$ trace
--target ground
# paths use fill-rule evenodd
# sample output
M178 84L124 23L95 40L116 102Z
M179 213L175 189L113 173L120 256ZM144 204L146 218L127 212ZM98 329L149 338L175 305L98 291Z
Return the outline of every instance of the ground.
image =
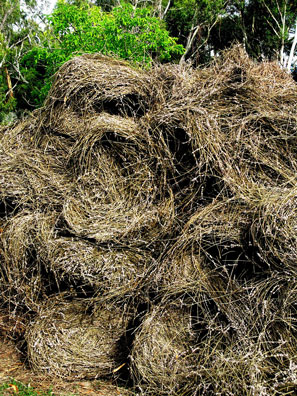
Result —
M44 375L37 375L31 371L29 369L22 361L20 352L18 353L13 342L5 337L0 337L0 384L9 382L12 378L25 384L29 384L33 387L40 391L47 391L50 387L55 395L66 395L111 396L126 396L130 395L130 392L111 384L100 381L95 381L63 382L65 381L49 378Z

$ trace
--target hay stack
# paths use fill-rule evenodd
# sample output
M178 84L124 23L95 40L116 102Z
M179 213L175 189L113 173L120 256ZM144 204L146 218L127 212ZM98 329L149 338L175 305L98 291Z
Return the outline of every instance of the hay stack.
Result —
M208 150L204 155L211 161L214 174L222 177L227 188L236 194L246 182L252 183L256 186L273 186L280 185L290 182L294 177L296 170L295 158L296 152L296 141L294 137L296 133L297 118L294 106L297 96L296 87L291 78L285 71L281 71L276 65L265 63L258 65L251 61L240 47L236 47L225 53L219 61L204 73L209 73L200 97L205 93L205 98L200 106L211 115L206 117L204 123L200 122L201 117L197 116L195 121L196 125L193 129L194 146L199 150Z
M174 205L170 190L167 197L158 195L160 189L153 173L146 161L135 158L130 162L124 162L124 157L129 160L128 153L124 151L121 160L114 158L117 150L117 143L111 141L114 151L112 155L103 151L94 158L96 165L76 178L76 182L70 192L65 198L63 209L63 217L70 230L77 235L92 238L101 243L111 241L123 244L137 245L152 242L169 229L173 221ZM134 157L141 153L132 148ZM90 147L91 143L86 143L84 147ZM129 150L128 144L125 148Z
M120 307L96 306L89 306L88 301L51 301L41 308L38 317L29 325L26 337L28 352L28 357L32 369L38 372L43 372L50 376L56 376L66 379L96 378L109 375L122 364L127 362L124 338L131 315Z
M250 252L253 248L250 243L249 238L249 232L252 221L252 210L245 202L239 199L218 199L207 205L201 206L189 220L186 224L182 235L177 244L183 249L187 246L193 251L204 257L210 269L219 272L224 272L231 277L235 277L237 280L244 279L252 275L254 262L253 264Z
M297 120L295 109L297 94L296 86L290 76L275 64L267 63L255 64L241 48L237 46L227 51L209 67L201 70L189 71L182 67L175 71L185 78L172 78L169 99L150 114L151 125L161 130L160 135L171 136L171 146L175 147L176 157L176 168L179 172L179 179L182 187L194 187L196 192L188 195L190 200L210 199L227 190L228 194L238 194L243 186L250 182L254 187L265 186L279 186L294 180L296 171L296 143L295 139Z
M4 216L9 216L10 214L23 208L29 208L33 210L41 210L45 209L60 210L63 199L62 198L69 184L68 176L64 169L64 165L59 158L50 157L45 155L39 150L28 148L21 148L4 152L0 152L1 163L0 168L1 179L0 194L0 201L4 211ZM5 136L6 140L10 136Z
M165 257L160 258L157 266L158 270L155 275L154 284L160 294L171 295L176 295L190 293L196 293L204 290L204 277L202 269L205 264L203 257L198 254L193 254L192 252L184 250L177 250L175 245L175 249L168 252Z
M61 137L65 147L65 139L73 145L65 148L66 168L72 173L73 186L64 200L63 216L69 229L77 235L95 239L100 243L114 241L120 243L136 245L151 242L168 231L172 224L174 213L174 205L171 189L167 182L167 165L163 166L162 151L155 143L145 122L140 121L139 109L135 109L135 104L144 109L156 99L152 93L155 88L147 74L133 69L124 62L117 62L104 57L86 55L68 62L61 68L49 95L36 138L40 144L44 144L42 135Z
M29 359L34 367L69 378L96 377L107 375L125 360L117 344L126 331L126 321L120 317L119 304L133 305L143 311L144 319L135 330L132 358L134 384L142 394L212 394L233 395L239 393L267 395L289 389L296 381L293 370L296 364L296 307L294 296L296 289L296 177L297 87L288 75L272 63L253 63L237 45L205 69L196 70L184 65L157 66L149 72L137 70L126 63L99 55L86 55L72 59L59 70L45 105L26 120L0 131L0 275L1 305L15 313L38 315L27 334ZM87 307L100 303L100 309L90 312ZM77 346L85 335L86 342L82 349ZM55 303L51 299L57 295L64 301ZM70 297L82 300L73 302Z
M253 224L251 231L252 236L255 242L259 247L261 254L261 259L270 266L282 271L284 268L294 276L296 275L296 261L297 257L296 246L296 235L297 225L296 216L297 190L295 186L291 188L282 188L266 190L262 190L257 196L250 197L255 205Z

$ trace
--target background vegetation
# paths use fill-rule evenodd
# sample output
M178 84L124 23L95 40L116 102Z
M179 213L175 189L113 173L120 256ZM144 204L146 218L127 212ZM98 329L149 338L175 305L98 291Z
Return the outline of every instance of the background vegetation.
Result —
M45 1L29 0L0 0L0 90L0 122L7 123L24 112L41 106L51 85L51 77L63 63L78 54L99 52L131 61L139 67L148 67L154 62L178 62L189 60L196 66L207 63L221 50L227 48L235 42L243 43L249 55L256 59L278 60L281 65L292 72L296 41L297 2L288 0L160 0L125 0L58 0L51 15L44 15L43 8Z

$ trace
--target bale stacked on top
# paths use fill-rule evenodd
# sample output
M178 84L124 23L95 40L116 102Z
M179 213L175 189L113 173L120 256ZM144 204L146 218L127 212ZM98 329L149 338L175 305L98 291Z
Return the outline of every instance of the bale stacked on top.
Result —
M117 297L121 298L128 295L137 295L144 285L145 278L149 278L151 268L153 267L153 260L148 253L135 249L109 249L105 247L99 248L93 243L77 238L61 237L45 241L46 245L46 254L43 258L48 264L50 269L55 275L55 279L58 285L65 283L86 293L91 287L98 300L99 296L109 299Z
M194 70L188 66L156 66L150 73L132 68L129 64L98 55L84 55L67 62L58 72L44 107L13 127L1 129L0 152L0 221L1 304L15 313L26 314L32 326L26 333L29 361L35 370L55 371L59 365L63 368L57 373L64 378L107 376L131 355L131 376L134 386L143 394L271 395L294 392L297 338L295 293L296 289L296 224L297 114L295 109L297 89L292 79L272 63L253 63L240 47L234 47L206 69ZM123 351L118 349L118 343L127 332L127 321L121 317L121 311L135 314L134 341ZM100 304L100 310L91 313L86 308ZM54 345L54 354L49 351L49 345ZM81 339L85 334L85 343L82 347Z
M67 225L77 235L95 239L99 242L115 241L135 245L148 243L157 238L160 232L164 232L172 221L174 210L171 190L165 185L167 177L167 167L160 166L161 149L153 142L149 133L139 121L139 117L154 100L155 88L147 74L133 69L127 63L109 60L105 57L87 55L64 65L59 71L47 102L38 134L56 135L66 137L73 143L65 159L69 170L73 172L73 189L64 201L63 216Z

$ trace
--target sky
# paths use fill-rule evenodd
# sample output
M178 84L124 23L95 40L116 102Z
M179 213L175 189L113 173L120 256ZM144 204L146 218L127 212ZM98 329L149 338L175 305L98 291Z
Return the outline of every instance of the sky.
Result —
M56 0L46 0L46 4L47 3L44 8L44 13L47 14L51 13L56 3ZM39 0L38 3L41 3Z

